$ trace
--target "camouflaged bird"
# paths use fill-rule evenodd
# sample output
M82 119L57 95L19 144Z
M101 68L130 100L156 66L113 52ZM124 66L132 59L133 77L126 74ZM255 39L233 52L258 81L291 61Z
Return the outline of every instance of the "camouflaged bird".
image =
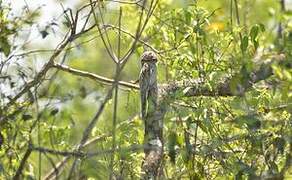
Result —
M144 121L148 114L148 112L152 112L156 109L157 105L157 96L158 92L157 83L157 66L156 68L157 57L155 53L151 51L148 51L144 52L141 58L141 69L139 79L140 90L141 100L142 118Z

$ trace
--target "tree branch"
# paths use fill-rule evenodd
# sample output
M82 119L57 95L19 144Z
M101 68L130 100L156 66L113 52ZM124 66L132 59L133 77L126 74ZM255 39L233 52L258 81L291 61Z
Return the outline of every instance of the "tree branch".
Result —
M268 62L261 64L260 68L250 73L243 78L237 78L242 76L242 72L236 74L230 78L225 78L219 82L214 87L210 87L209 84L199 79L185 80L172 83L168 84L161 85L160 92L161 90L161 95L163 99L175 96L175 98L184 97L207 96L215 97L216 96L242 96L243 94L251 89L253 85L260 81L268 78L273 75L272 64L277 63L284 66L285 59L284 55L279 55L272 60Z
M32 151L36 151L49 154L58 155L68 157L66 156L71 156L79 158L89 158L95 156L99 156L113 153L115 151L121 151L126 152L131 151L135 152L140 151L146 148L146 149L150 148L146 145L135 144L137 145L132 145L127 147L121 148L122 147L112 149L95 151L96 152L91 152L73 151L62 151L51 149L46 148L44 147L40 147L32 146Z
M70 73L77 76L86 77L93 80L98 81L103 84L107 85L111 85L114 83L114 79L110 79L96 74L85 71L80 70L72 68L68 66L57 63L56 62L53 66L53 67L63 71L66 72ZM124 86L124 87L138 90L139 88L139 86L135 84L129 82L121 81L117 81L118 85Z

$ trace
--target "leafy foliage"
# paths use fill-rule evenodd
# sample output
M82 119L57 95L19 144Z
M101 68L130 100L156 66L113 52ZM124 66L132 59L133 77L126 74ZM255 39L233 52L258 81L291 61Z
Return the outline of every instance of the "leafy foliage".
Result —
M230 79L232 92L239 96L223 97L218 95L193 97L184 97L184 93L169 98L178 98L170 104L163 124L164 134L164 152L162 172L166 179L277 179L291 178L292 128L292 33L291 10L282 11L278 1L266 0L250 1L246 0L230 1L178 1L160 0L132 54L121 74L120 80L131 82L137 79L139 70L137 59L145 49L155 50L159 56L158 69L159 84L183 80L198 79L211 90L215 89L217 84L225 78ZM31 11L27 5L18 17L13 14L14 10L0 0L0 141L0 179L9 179L14 176L24 160L22 175L24 179L35 179L54 174L58 164L64 158L70 158L64 162L70 165L59 169L61 179L69 177L71 169L79 179L105 179L111 177L129 179L139 179L144 155L143 150L144 135L143 124L139 116L139 92L118 87L117 101L113 98L108 101L92 132L86 129L111 88L108 84L89 80L82 76L78 77L61 70L51 70L13 104L8 107L9 102L27 85L35 79L36 74L56 50L49 49L52 44L55 48L57 36L68 37L73 30L78 32L82 27L80 22L75 30L73 13L79 10L89 24L85 26L89 30L71 39L61 54L54 62L67 64L73 68L109 78L115 77L116 65L110 58L106 48L118 53L117 59L127 53L135 35L141 11L141 4L130 1L123 3L104 1L95 8L98 19L98 25L87 2L80 1L72 12L69 8L60 13L59 19L54 19L44 28L37 29L39 40L32 43L31 37L26 38L26 29L39 26L38 22L42 12L42 8ZM271 62L273 76L252 85L247 92L246 86L252 78L251 73ZM108 44L105 48L97 27L108 29L103 37ZM85 133L89 132L87 144L81 147L80 142ZM152 6L148 1L142 20L146 21L147 10ZM77 164L74 170L69 168L75 159ZM118 105L115 125L114 105ZM285 55L285 63L280 60L280 54ZM26 152L30 157L24 159ZM75 151L80 146L81 152ZM122 24L119 28L118 20Z

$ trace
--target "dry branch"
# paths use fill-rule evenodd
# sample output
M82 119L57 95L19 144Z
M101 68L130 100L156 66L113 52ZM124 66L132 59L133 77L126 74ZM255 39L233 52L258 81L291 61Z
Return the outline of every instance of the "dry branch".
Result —
M99 82L106 85L110 85L114 83L114 79L107 78L96 74L85 71L80 70L72 68L68 66L56 63L53 66L53 67L63 71L66 72L70 73L74 75L88 78ZM123 86L127 88L136 89L136 90L139 89L139 86L135 84L129 82L121 81L117 81L118 85Z

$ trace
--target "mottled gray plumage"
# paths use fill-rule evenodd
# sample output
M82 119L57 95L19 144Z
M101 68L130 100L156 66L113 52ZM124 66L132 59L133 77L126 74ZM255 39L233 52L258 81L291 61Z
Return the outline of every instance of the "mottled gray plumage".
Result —
M148 112L152 110L153 112L157 106L157 95L158 91L157 84L157 69L156 67L157 57L155 53L151 51L147 51L145 52L144 52L141 58L141 65L142 65L140 73L139 82L140 86L141 104L142 118L144 121L146 116L147 117Z

